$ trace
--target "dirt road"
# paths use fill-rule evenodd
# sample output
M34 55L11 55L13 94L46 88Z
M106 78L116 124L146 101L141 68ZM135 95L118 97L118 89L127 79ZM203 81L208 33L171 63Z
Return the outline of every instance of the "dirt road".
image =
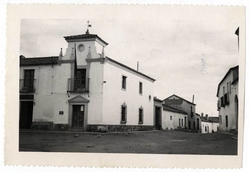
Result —
M237 155L237 140L233 139L231 135L220 133L203 134L178 131L156 131L144 132L122 133L107 133L103 134L93 133L78 133L80 134L71 133L38 132L24 132L20 132L19 147L19 151L54 152L85 152L108 153L142 153L165 154L201 154L224 155Z

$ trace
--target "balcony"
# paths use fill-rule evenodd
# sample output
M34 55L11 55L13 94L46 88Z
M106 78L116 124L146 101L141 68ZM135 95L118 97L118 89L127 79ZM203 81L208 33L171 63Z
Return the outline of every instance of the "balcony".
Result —
M35 85L34 87L35 83L35 79L20 79L19 84L20 89L20 93L34 93L35 91Z
M67 91L70 92L75 93L73 92L78 93L90 92L89 91L89 79L90 81L89 77L86 81L86 79L68 78L68 87Z

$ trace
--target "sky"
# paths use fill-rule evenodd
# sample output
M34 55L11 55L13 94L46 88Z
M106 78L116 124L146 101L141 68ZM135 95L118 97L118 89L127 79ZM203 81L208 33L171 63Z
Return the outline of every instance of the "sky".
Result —
M98 12L94 10L94 6L83 9L82 16L75 19L60 18L60 19L49 18L43 19L24 19L21 21L20 44L20 54L26 57L35 57L58 56L62 47L64 54L67 47L67 43L62 36L82 34L86 32L88 19L91 25L90 33L96 34L110 44L105 49L105 55L135 69L139 61L139 71L147 75L156 79L154 86L154 95L163 100L173 94L177 95L191 101L194 94L194 102L196 105L196 113L203 113L212 116L218 116L216 94L218 85L230 67L238 65L238 38L235 34L236 29L241 26L241 18L238 17L240 12L237 8L221 7L202 7L198 8L190 6L180 6L174 8L170 6L162 6L158 8L154 8L147 6L140 8L135 7L129 9L125 7L116 7L112 9L112 13L107 13L108 9L104 8Z

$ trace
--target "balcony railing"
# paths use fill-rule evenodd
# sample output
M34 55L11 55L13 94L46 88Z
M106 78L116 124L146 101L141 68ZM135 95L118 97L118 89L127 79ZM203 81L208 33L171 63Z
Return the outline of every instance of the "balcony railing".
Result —
M89 92L89 78L87 79L88 80L84 79L68 78L68 92Z
M35 91L35 79L20 79L20 84L19 82L20 89L20 93L34 93Z

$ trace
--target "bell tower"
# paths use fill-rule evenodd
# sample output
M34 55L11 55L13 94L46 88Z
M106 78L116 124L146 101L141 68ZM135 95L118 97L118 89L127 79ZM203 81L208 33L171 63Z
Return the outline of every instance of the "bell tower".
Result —
M103 63L105 58L104 53L104 49L108 44L96 34L91 34L89 30L90 25L88 20L87 25L87 29L85 33L85 34L74 35L70 36L66 36L64 37L65 39L68 43L68 47L66 51L65 56L61 57L60 56L61 61L68 62L70 63L70 73L69 84L71 92L72 93L86 92L89 93L90 76L91 78L96 77L91 75L90 69L95 67L92 65L92 62L98 62L96 61Z
M88 20L87 25L87 31L83 34L68 36L63 37L65 38L65 39L68 43L68 48L66 52L66 56L67 54L69 55L71 54L72 48L74 48L76 57L77 65L87 65L86 59L90 57L90 53L92 59L100 58L104 48L109 44L102 39L96 34L91 34L89 30L89 27L91 27Z

